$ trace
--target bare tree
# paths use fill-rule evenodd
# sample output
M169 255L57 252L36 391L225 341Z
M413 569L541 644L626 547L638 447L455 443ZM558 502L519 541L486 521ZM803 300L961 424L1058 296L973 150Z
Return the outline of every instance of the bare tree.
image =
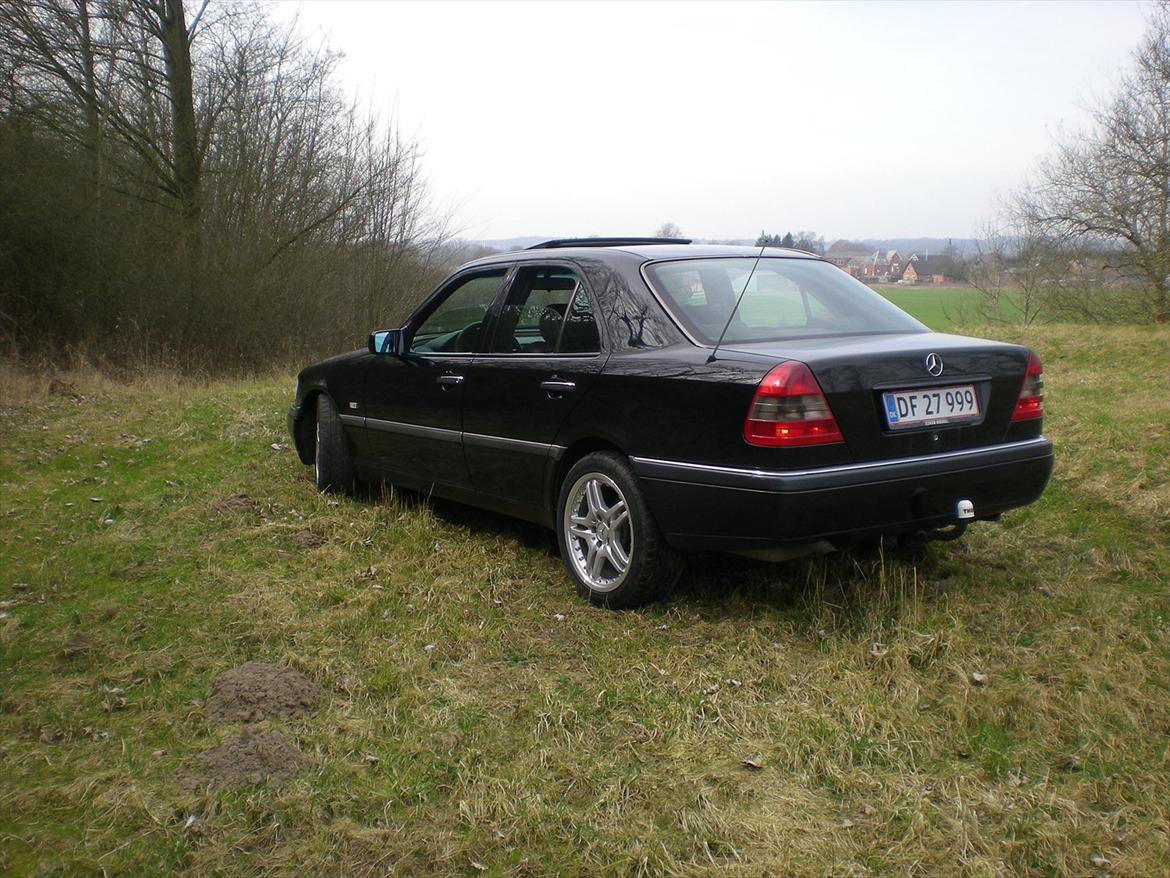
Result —
M823 237L812 231L801 231L795 234L788 232L781 236L777 234L769 234L763 231L755 242L755 246L760 247L768 246L799 249L821 255L825 255L825 242Z
M16 110L34 114L58 136L85 148L92 157L95 180L104 182L103 157L114 152L124 173L130 171L153 192L163 192L174 198L182 213L193 225L198 222L202 159L207 143L197 130L191 43L206 2L193 17L189 27L182 0L13 0L0 7L0 53L14 69Z
M1114 95L1093 108L1093 130L1058 144L1053 154L1042 162L1032 183L1020 193L1015 206L1017 217L1067 246L1106 247L1113 252L1113 268L1140 283L1148 290L1149 316L1156 322L1170 321L1170 2L1162 0L1153 11L1144 39L1135 51L1133 68L1123 76Z
M304 44L294 25L273 23L253 0L88 0L0 0L0 204L0 344L14 350L89 346L106 357L230 368L336 349L400 314L432 285L438 247L448 235L442 218L430 211L416 145L400 137L393 124L358 111L334 80L338 54Z
M680 228L674 222L667 222L658 227L654 234L654 237L665 238L682 238L683 234Z
M1083 247L1067 239L1047 234L1039 224L1018 217L1001 226L988 222L981 239L975 242L975 254L965 263L969 282L979 293L974 314L953 315L965 322L973 316L988 322L1005 322L1029 325L1036 322L1119 323L1140 321L1143 316L1142 303L1123 282L1112 264L1116 255L1114 251Z
M1030 325L1040 317L1052 285L1057 284L1067 262L1062 256L1057 245L1043 236L1035 226L1014 226L1006 231L993 223L987 223L983 236L975 245L976 252L969 262L969 277L971 285L980 293L977 308L979 318L989 323L1006 322Z
M825 243L823 237L812 231L801 231L796 233L794 242L786 246L791 246L797 249L823 256L825 252Z

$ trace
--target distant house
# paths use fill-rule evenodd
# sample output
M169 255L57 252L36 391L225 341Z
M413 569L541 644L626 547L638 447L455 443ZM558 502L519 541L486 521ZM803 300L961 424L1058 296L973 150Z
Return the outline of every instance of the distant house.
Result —
M946 282L948 272L953 272L953 263L950 257L940 255L919 257L915 254L911 256L901 274L901 279L907 283L925 283L942 284Z
M865 267L871 262L869 254L865 252L849 251L840 251L829 253L825 258L830 262L853 277L862 278Z
M884 280L895 279L901 276L903 269L903 259L896 249L886 251L875 251L861 267L861 277L870 278L876 280Z

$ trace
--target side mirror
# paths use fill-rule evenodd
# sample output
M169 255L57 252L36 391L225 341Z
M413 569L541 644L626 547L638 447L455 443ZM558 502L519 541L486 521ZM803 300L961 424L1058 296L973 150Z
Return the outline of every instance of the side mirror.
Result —
M384 354L397 355L402 354L403 334L401 329L393 330L380 330L372 332L368 339L368 349L371 354Z

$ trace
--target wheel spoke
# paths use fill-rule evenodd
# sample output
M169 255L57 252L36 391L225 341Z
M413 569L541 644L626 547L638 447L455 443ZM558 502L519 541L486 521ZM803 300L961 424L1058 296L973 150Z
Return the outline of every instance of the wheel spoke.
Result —
M605 512L606 519L612 526L614 519L627 511L625 500L619 497L612 506L608 507Z
M623 507L620 512L616 514L611 518L609 523L612 531L615 531L622 527L629 519L629 511L625 508L623 503Z
M629 564L629 556L625 549L616 535L612 535L607 546L607 554L611 563L619 575L625 571Z
M573 520L569 527L569 534L573 537L587 540L595 535L592 527L585 522Z
M589 515L592 520L596 520L603 515L606 508L602 497L600 484L594 479L586 483L585 490L585 496L589 511Z
M609 551L607 546L601 545L591 544L590 549L590 555L587 561L587 571L589 576L595 581L599 580L604 561L609 560Z

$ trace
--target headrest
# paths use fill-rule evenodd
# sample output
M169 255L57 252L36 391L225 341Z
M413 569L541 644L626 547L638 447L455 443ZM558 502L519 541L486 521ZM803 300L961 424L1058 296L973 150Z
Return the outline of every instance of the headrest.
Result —
M543 310L539 320L539 327L542 335L550 350L554 350L557 343L566 307L564 303L548 304Z
M580 316L570 313L564 325L559 352L564 353L587 353L600 351L600 339L596 324L591 314Z

